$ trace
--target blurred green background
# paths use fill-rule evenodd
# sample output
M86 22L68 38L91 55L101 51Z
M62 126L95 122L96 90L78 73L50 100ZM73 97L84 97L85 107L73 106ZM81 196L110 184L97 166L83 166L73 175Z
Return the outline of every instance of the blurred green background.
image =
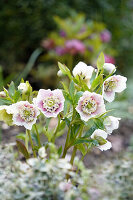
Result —
M56 75L57 71L57 61L61 61L67 65L72 69L77 62L81 60L95 67L97 57L102 50L105 54L106 58L106 62L111 62L116 64L119 73L128 77L129 88L125 95L121 95L118 100L124 101L123 109L131 111L129 116L132 117L132 79L133 69L132 65L133 61L133 33L132 21L133 17L133 0L88 0L61 0L38 0L34 1L30 0L1 0L0 4L1 9L0 16L0 87L6 86L13 79L17 85L22 77L28 79L33 86L34 89L45 88L55 88L58 84L58 80Z

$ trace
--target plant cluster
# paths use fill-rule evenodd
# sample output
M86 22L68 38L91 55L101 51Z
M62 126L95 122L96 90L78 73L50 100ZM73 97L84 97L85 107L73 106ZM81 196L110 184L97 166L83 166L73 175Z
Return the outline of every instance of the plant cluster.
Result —
M70 162L73 165L77 150L82 151L83 157L94 147L98 147L101 151L110 149L112 145L107 139L108 135L112 133L113 130L118 128L120 119L109 115L110 110L106 111L105 102L112 102L115 98L115 93L121 93L126 87L127 78L119 75L113 75L117 69L113 64L105 63L104 54L101 53L97 62L97 69L95 69L91 66L87 66L84 62L79 62L74 68L72 72L64 65L60 63L58 63L60 69L58 73L62 76L67 76L70 81L69 87L65 82L62 81L63 89L56 89L52 91L49 89L41 89L38 91L32 91L31 85L27 82L22 81L16 90L15 86L13 82L9 85L9 89L5 89L0 94L0 103L3 104L0 108L0 120L4 121L9 125L25 126L26 132L24 139L25 145L19 139L17 142L19 149L24 155L27 158L31 157L28 151L28 141L30 141L34 156L36 157L39 148L44 145L48 150L51 143L55 143L56 138L60 136L60 132L64 132L66 125L68 128L66 139L64 147L60 146L58 150L59 155L65 158L68 150L73 146L73 150ZM45 117L45 126L42 132L39 133L37 125L37 121L41 116ZM58 122L57 127L52 130L49 129L49 123L52 118L58 118ZM37 143L35 143L32 138L31 132L34 128L36 132ZM47 143L43 144L40 138L41 134L43 134L47 137L48 141Z
M1 199L6 200L45 200L43 199L50 200L56 200L54 199L61 200L85 200L90 199L89 191L87 187L88 179L90 175L90 171L85 168L82 162L77 162L79 168L81 172L80 175L71 170L71 166L66 159L59 159L54 146L51 149L51 159L47 160L46 155L47 157L44 147L39 148L39 158L32 158L28 159L26 163L20 161L16 161L11 147L7 146L9 147L4 148L0 147L1 152L0 157L0 193ZM67 183L66 176L69 175L71 178Z

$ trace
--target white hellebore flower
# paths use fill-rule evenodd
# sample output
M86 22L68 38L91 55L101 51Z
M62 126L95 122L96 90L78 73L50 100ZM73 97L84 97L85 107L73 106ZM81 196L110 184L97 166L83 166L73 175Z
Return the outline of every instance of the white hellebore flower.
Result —
M119 93L126 89L126 84L127 78L123 76L117 75L113 75L115 76L112 76L106 79L103 84L103 96L106 101L111 102L114 100L115 96L115 92Z
M104 101L102 95L94 93L94 92L92 93L88 91L85 91L80 99L79 98L78 104L76 108L76 110L79 114L82 120L87 121L91 118L96 116L99 115L104 114L102 113L106 112Z
M94 70L95 69L91 66L87 66L84 62L79 62L74 68L72 72L74 77L78 76L77 75L82 79L85 81L88 86L89 88L90 86L90 80L92 76L92 74Z
M53 117L57 117L58 114L63 111L64 106L64 102L65 100L63 95L62 90L58 89L56 89L52 91L50 89L46 90L44 89L40 89L36 98L33 99L34 104L35 104L42 113L48 118Z
M40 113L40 111L34 106L36 105L31 104L27 101L21 101L19 102L18 102L9 106L7 110L6 108L8 114L12 114L13 116L12 121L13 119L13 124L20 126L24 126L26 129L30 130L32 129L32 125L36 123L37 117Z
M20 83L20 85L18 87L19 90L22 90L22 93L26 93L28 90L28 84L26 83Z
M111 74L111 73L116 71L116 68L114 64L110 63L105 63L103 67L105 71L105 73Z
M111 148L112 146L111 142L110 142L107 140L106 139L108 134L104 131L100 129L96 129L98 130L95 130L91 136L91 138L97 140L99 144L99 146L97 146L101 151L105 151Z
M105 118L104 122L103 122L107 133L110 134L111 134L114 129L118 129L119 125L119 120L122 118L112 117L114 116L110 116L106 118Z

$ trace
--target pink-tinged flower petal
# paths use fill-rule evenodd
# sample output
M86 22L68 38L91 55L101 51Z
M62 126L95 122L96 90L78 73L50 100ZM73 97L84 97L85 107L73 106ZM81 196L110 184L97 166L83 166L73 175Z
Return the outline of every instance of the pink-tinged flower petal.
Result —
M119 92L118 93L123 91L126 87L126 84L127 78L119 75L116 75L112 76L108 78L104 81L103 88L103 93L104 99L108 101L108 102L112 102L114 100L115 96L115 92Z
M106 144L102 145L99 145L98 147L101 151L105 151L111 148L112 148L112 146L111 141L110 143L107 139L106 142L107 140Z
M107 133L110 134L111 134L114 129L118 129L119 125L119 120L122 118L112 117L114 116L110 116L106 118L105 118L104 122L103 122Z
M117 79L118 83L116 89L115 87L115 92L118 92L119 93L126 89L126 84L127 78L123 76L117 75L115 76L113 76Z
M65 100L63 94L61 90L57 89L53 91L52 92L49 88L48 90L40 89L37 98L33 99L33 102L41 111L47 118L53 117L57 117L58 114L62 111L63 111L64 107L64 102Z
M115 92L113 91L111 92L104 92L103 96L106 101L111 102L115 99Z
M20 126L24 126L25 128L30 130L32 129L32 125L36 123L37 117L40 113L40 111L32 104L31 104L27 101L20 101L20 102L13 104L12 105L8 107L7 111L8 113L13 115L13 124Z
M79 114L82 120L87 121L91 118L103 113L106 112L105 106L104 104L103 97L101 95L94 93L90 93L89 91L85 91L83 94L83 96L79 98L78 104L76 108L76 110Z

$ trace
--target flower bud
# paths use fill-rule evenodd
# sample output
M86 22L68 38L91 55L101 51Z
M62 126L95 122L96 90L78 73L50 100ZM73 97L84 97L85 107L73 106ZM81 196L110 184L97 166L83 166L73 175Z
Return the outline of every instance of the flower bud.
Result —
M0 92L0 97L5 98L6 97L6 93L3 91Z
M60 69L57 73L58 78L59 77L62 77L63 75L62 71Z
M26 93L28 90L28 84L26 83L20 83L20 85L18 87L19 90L22 90L22 93Z
M105 63L103 67L104 69L105 74L111 74L111 73L116 71L116 68L114 64L110 63Z

